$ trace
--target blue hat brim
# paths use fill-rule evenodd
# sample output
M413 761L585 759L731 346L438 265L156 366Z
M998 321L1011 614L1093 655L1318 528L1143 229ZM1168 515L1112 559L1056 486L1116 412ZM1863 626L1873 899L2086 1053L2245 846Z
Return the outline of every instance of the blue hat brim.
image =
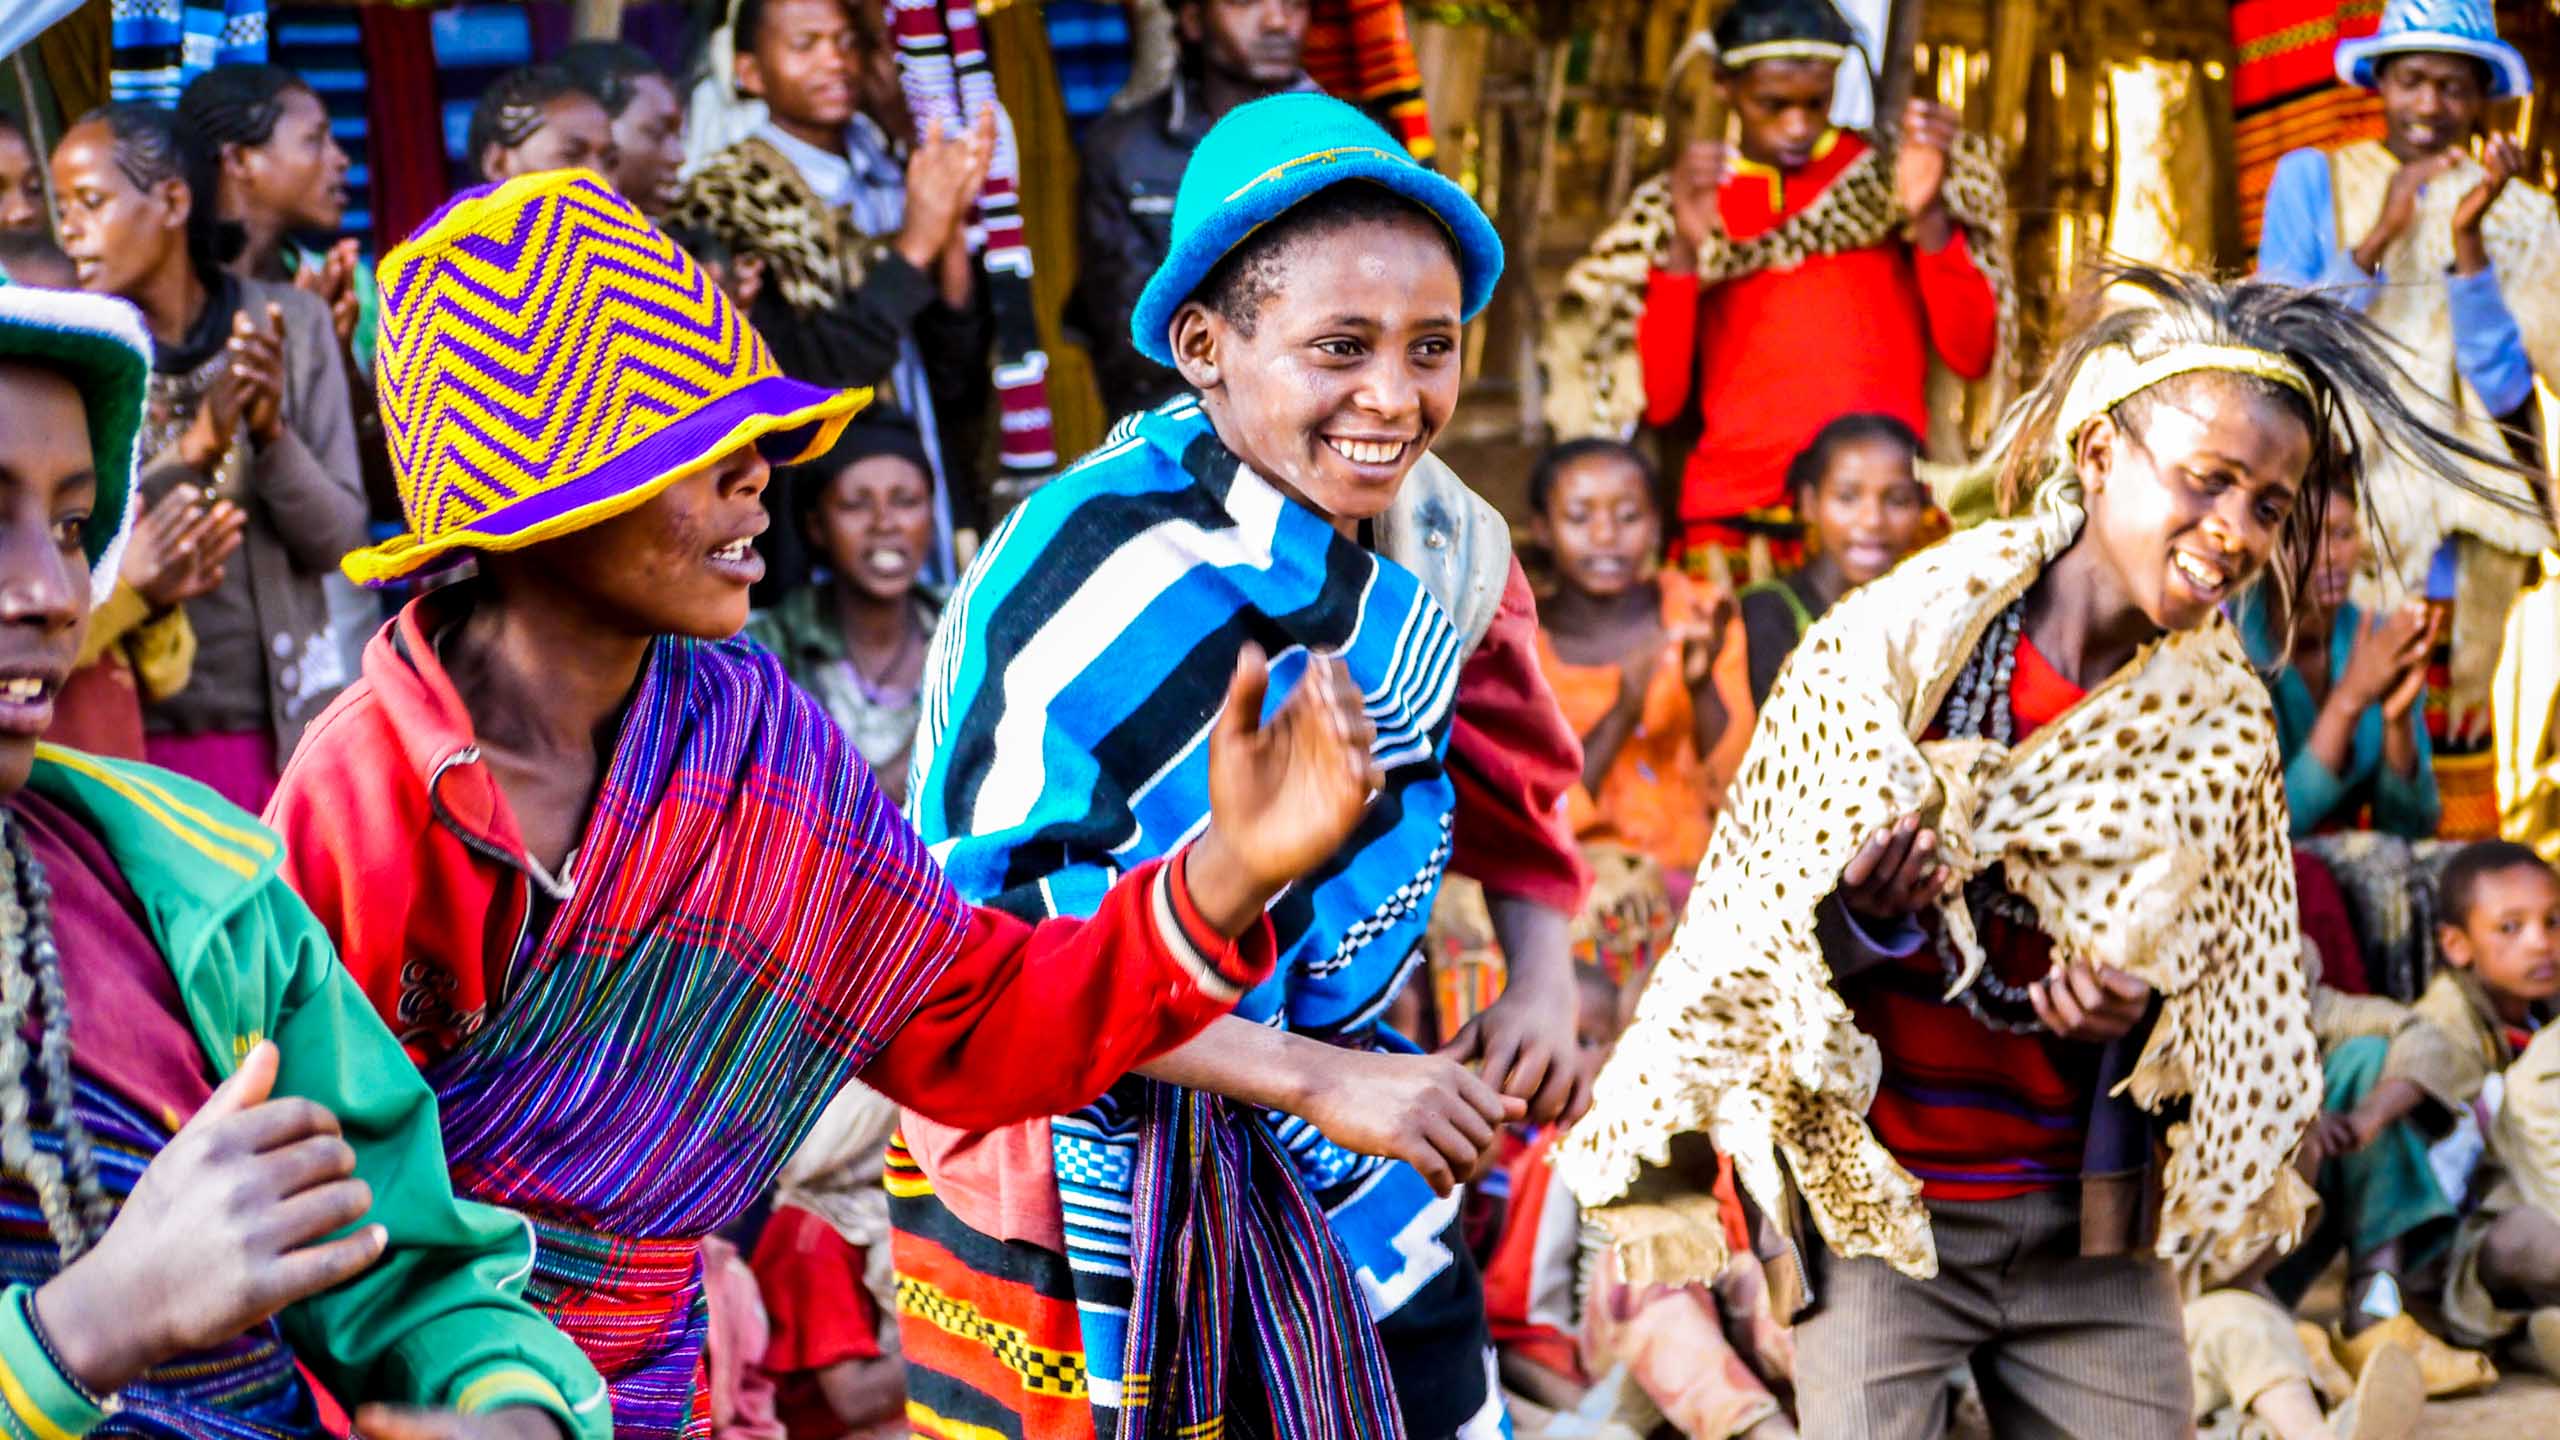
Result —
M2489 67L2492 79L2487 99L2502 100L2531 93L2534 86L2530 67L2519 51L2503 40L2484 40L2436 31L2402 31L2339 42L2334 53L2334 69L2341 83L2368 90L2378 89L2376 74L2380 62L2394 55L2421 53L2457 54L2479 60Z
M1320 191L1351 181L1373 183L1414 203L1438 219L1454 240L1461 272L1463 320L1473 320L1489 301L1505 266L1501 241L1480 207L1457 184L1404 156L1379 148L1360 146L1315 152L1265 172L1238 189L1206 221L1180 237L1143 289L1131 318L1131 339L1140 353L1169 368L1175 362L1168 338L1173 317L1227 254L1255 230L1275 220Z

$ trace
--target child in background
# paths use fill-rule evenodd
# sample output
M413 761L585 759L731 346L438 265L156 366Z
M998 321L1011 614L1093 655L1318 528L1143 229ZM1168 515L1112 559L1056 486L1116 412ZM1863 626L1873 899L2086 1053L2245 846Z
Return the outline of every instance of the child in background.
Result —
M899 1119L896 1105L855 1081L839 1093L777 1177L771 1214L755 1247L752 1263L773 1328L760 1364L774 1382L778 1413L790 1440L880 1440L905 1434L905 1364L900 1352L894 1275L890 1264L888 1195L884 1184L885 1150Z
M2500 1170L2481 1164L2484 1140L2498 1119L2506 1072L2551 1014L2560 989L2560 879L2526 846L2496 840L2467 846L2447 864L2441 880L2438 940L2446 963L2391 1037L2354 1039L2332 1046L2324 1059L2326 1111L2305 1143L2305 1153L2322 1161L2318 1185L2335 1219L2279 1273L2278 1284L2302 1282L2343 1237L2351 1262L2341 1353L2354 1370L2382 1344L2397 1344L2417 1356L2431 1395L2483 1387L2497 1378L2487 1358L2445 1346L2399 1308L2401 1277L2453 1236L2444 1306L2449 1327L2480 1344L2500 1339L2524 1323L2518 1312L2560 1304L2554 1262L2530 1242L2552 1238L2549 1216L2499 1184ZM2474 1192L2500 1200L2496 1207L2465 1205Z
M1783 663L1810 625L1844 594L1884 574L1920 544L1931 501L1913 472L1921 442L1908 424L1887 414L1850 414L1828 423L1789 465L1788 482L1796 509L1814 542L1804 565L1789 575L1749 584L1738 595L1739 616L1747 639L1749 689L1754 709L1764 703Z
M1632 849L1659 862L1674 902L1684 899L1748 737L1745 648L1730 598L1661 566L1664 514L1655 473L1639 452L1619 441L1583 438L1557 447L1539 460L1529 480L1533 535L1552 560L1555 590L1540 603L1539 660L1569 724L1583 739L1582 781L1569 795L1568 819L1579 842Z

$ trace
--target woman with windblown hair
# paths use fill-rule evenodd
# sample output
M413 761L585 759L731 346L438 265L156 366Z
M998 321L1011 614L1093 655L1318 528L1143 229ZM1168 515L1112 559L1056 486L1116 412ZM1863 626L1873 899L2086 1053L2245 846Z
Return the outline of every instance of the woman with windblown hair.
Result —
M1994 497L2001 517L1959 534L1847 598L1814 627L1777 683L1706 859L1682 942L1659 971L1558 1166L1617 1241L1615 1262L1631 1280L1680 1283L1712 1276L1723 1249L1712 1206L1685 1196L1688 1132L1709 1136L1802 1260L1817 1309L1797 1329L1804 1434L1815 1437L1936 1435L1947 1368L1970 1361L1999 1434L2173 1436L2191 1426L2176 1266L2224 1270L2299 1232L2309 1192L2290 1165L2321 1094L2307 1014L2276 738L2266 696L2221 608L2272 569L2281 596L2301 591L2327 497L2364 473L2348 416L2360 410L2382 442L2434 474L2505 464L2410 412L2379 337L2343 305L2289 291L2120 268L2105 277L2133 301L2072 339L1963 490Z

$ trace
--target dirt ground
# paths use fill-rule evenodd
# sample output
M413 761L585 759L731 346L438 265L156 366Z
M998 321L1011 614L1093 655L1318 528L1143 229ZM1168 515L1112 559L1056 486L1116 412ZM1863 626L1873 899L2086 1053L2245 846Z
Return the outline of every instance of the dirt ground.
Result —
M2560 1385L2541 1376L2509 1374L2493 1391L2475 1397L2429 1404L2420 1440L2541 1440L2560 1435Z

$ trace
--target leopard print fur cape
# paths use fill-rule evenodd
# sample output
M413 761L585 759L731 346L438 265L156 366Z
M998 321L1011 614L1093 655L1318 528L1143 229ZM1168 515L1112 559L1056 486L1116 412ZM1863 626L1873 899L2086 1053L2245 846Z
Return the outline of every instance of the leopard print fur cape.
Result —
M1727 1156L1765 1214L1792 1215L1779 1159L1834 1253L1877 1256L1914 1277L1934 1275L1937 1255L1916 1180L1883 1148L1863 1118L1879 1084L1880 1054L1829 982L1814 917L1863 838L1915 810L1938 829L1947 865L1960 880L1998 863L2053 940L2054 962L2103 962L2140 976L2159 992L2158 1020L2126 1086L2146 1109L2188 1097L2187 1115L2169 1127L2159 1254L2215 1273L2301 1231L2310 1191L2288 1165L2320 1102L2274 721L2266 693L2225 620L2163 638L2016 749L1985 741L1920 741L1991 622L2064 550L2083 523L2076 482L2066 470L2039 493L2029 514L1966 529L1842 600L1813 627L1780 676L1710 844L1682 930L1595 1087L1595 1104L1558 1153L1558 1170L1616 1241L1631 1277L1671 1283L1710 1278L1724 1258L1711 1207L1680 1206L1681 1181L1664 1172L1675 1136L1701 1131ZM1939 907L1945 932L1968 962L1955 984L1971 983L1985 959L1960 894Z
M790 160L763 139L750 137L720 152L686 180L668 223L709 233L736 255L756 254L766 262L766 280L794 310L831 310L861 285L889 241L861 233L842 212L822 202Z
M1629 433L1643 415L1646 397L1635 336L1651 272L1673 234L1668 174L1651 177L1634 190L1622 212L1568 270L1543 328L1538 352L1546 382L1545 414L1558 439ZM1891 154L1881 144L1855 160L1808 206L1761 235L1736 243L1713 235L1698 259L1702 285L1875 245L1907 222L1895 193ZM1992 380L2002 393L2017 350L2018 307L2009 257L2009 227L1999 149L1982 137L1967 134L1950 153L1943 192L1950 213L1967 231L1971 253L1990 281L1997 299L1998 343Z

